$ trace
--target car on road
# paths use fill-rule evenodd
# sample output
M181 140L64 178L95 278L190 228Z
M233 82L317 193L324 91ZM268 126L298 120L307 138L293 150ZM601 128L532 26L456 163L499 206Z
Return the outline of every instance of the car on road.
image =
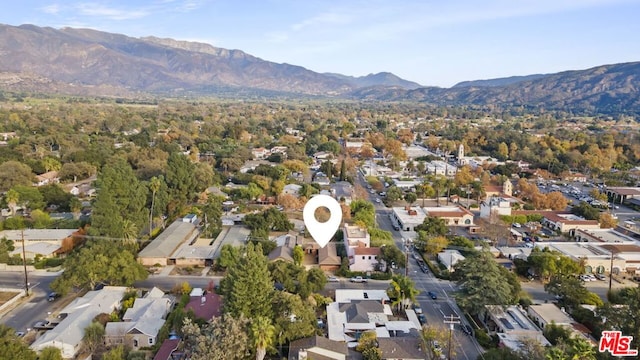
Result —
M340 281L337 277L333 276L328 276L327 279L328 282L338 282Z
M427 322L425 314L421 313L423 314L418 314L417 316L420 323L420 324L425 325Z
M595 274L595 277L599 280L603 281L606 280L606 276L602 274Z
M48 295L47 300L50 302L55 301L60 295L58 293L54 292L50 292Z
M21 331L16 331L15 334L17 337L23 337L25 336L25 332Z
M420 267L423 273L428 273L429 271L428 267L426 265L422 264L421 266L420 264Z
M433 291L428 291L428 295L432 298L430 299L436 300L437 298L437 294Z
M376 198L375 201L377 203L381 203L381 202L380 198Z
M363 276L358 276L350 278L350 282L355 283L366 283L367 281L367 279L362 277Z
M463 324L461 326L461 330L467 335L472 335L472 329L469 325Z

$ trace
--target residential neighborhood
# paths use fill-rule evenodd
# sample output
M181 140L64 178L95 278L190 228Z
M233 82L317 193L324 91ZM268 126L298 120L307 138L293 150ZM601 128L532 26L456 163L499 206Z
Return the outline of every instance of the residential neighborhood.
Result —
M65 160L55 149L40 161L58 169L39 173L19 161L0 162L0 174L22 174L10 182L3 182L0 279L7 300L0 304L0 323L13 328L9 334L40 356L53 350L65 359L157 359L252 358L259 354L268 359L431 359L536 358L552 352L575 356L575 348L596 349L602 330L619 328L626 318L625 331L636 329L635 291L640 279L640 212L635 200L640 193L638 168L617 169L611 164L587 176L570 167L548 168L550 163L522 153L516 143L497 142L500 152L482 146L469 131L462 140L442 130L441 126L461 126L444 116L435 120L410 114L386 123L386 132L380 132L373 118L358 116L327 129L312 124L291 126L268 135L250 128L235 136L247 143L239 147L214 136L221 145L206 152L180 140L178 128L168 127L145 144L116 146L99 166ZM340 205L342 221L326 246L318 244L302 219L306 201L320 194L332 197ZM530 128L526 139L537 145L545 135ZM322 224L331 216L319 208L313 216ZM128 132L116 138L136 137L141 132ZM20 139L21 131L6 139ZM224 153L222 144L235 149ZM264 141L248 141L259 135Z

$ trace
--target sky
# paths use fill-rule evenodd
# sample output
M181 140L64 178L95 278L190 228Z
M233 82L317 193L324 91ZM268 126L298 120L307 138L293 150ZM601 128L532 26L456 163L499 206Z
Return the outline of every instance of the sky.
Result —
M461 81L576 70L607 64L640 61L640 0L110 0L79 1L73 0L23 0L5 1L0 12L0 23L12 25L31 24L39 26L89 28L136 37L151 36L208 43L216 47L240 50L268 61L298 65L317 72L329 72L358 76L387 71L425 86L449 87Z

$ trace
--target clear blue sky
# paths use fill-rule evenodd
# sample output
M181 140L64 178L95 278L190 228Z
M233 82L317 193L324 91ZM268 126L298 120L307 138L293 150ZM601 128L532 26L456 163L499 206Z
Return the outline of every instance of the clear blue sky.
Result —
M218 47L241 50L266 60L297 65L319 72L334 72L356 76L386 71L421 84L448 87L460 81L584 69L598 65L622 62L640 61L640 0L311 0L101 0L87 1L65 0L21 0L5 1L0 12L0 23L13 25L28 24L55 27L85 27L137 37L149 35L209 43Z

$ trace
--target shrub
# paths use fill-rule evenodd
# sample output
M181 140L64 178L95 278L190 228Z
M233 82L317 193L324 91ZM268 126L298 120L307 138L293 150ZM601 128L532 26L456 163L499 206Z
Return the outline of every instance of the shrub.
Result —
M475 331L475 336L478 342L483 348L488 349L497 347L497 341L493 338L488 335L484 330L479 329Z

